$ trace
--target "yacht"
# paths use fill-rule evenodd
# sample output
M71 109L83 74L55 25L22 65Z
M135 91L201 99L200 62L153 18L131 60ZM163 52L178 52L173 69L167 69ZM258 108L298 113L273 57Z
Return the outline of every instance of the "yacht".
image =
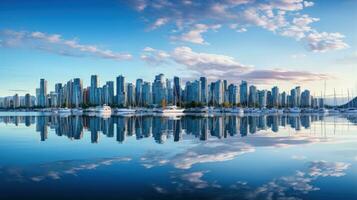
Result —
M244 114L244 110L239 107L234 107L230 109L230 112L233 113L237 114L242 115Z
M328 110L324 108L320 108L319 110L318 108L318 113L325 114L329 113L328 112Z
M67 108L60 108L58 111L59 114L71 114L71 109Z
M104 104L103 106L97 106L96 109L96 113L102 114L105 115L109 115L111 114L111 110L110 106L108 106Z
M79 108L76 108L72 109L72 114L76 115L80 115L83 114L83 109Z
M122 115L131 114L135 114L136 112L136 110L135 109L127 108L118 108L114 109L115 114ZM141 110L138 112L142 112L142 110Z
M180 108L178 108L175 106L167 106L167 107L159 109L154 110L158 113L171 114L171 113L174 114L183 113L184 109Z
M288 111L290 113L301 113L301 109L296 107L292 108L289 108Z

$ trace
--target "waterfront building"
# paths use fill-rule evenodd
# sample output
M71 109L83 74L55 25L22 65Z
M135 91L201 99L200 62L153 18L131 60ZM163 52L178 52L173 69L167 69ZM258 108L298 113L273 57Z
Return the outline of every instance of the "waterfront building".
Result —
M91 78L90 95L89 93L90 97L90 103L93 105L97 105L99 104L99 100L98 89L99 83L98 76L96 75L92 75Z
M173 100L175 105L181 105L181 79L179 77L175 76L173 80L174 81L173 90Z
M142 100L142 91L143 83L143 79L138 79L136 80L135 89L135 103L137 106L141 106L143 105Z
M116 89L117 101L117 105L121 107L125 107L126 105L126 98L125 77L121 75L116 78Z
M200 77L201 91L201 102L205 105L209 104L208 103L208 91L207 78L205 77Z
M239 90L237 86L233 84L230 84L228 87L228 101L233 107L233 105L237 105L239 102L240 101L239 96Z
M272 107L277 107L281 106L279 104L279 88L276 86L272 88L272 93L271 91L272 95L271 99L272 101Z
M152 85L152 94L153 104L158 105L158 106L162 105L164 101L166 101L165 97L166 97L164 75L162 74L160 74L155 76L155 79Z
M304 90L301 95L301 107L306 107L304 108L311 107L311 98L310 91L308 90Z
M266 108L267 104L267 91L265 90L260 90L262 91L258 91L258 103L260 108Z
M240 101L242 106L244 107L248 106L248 85L246 81L242 81L240 85Z
M40 79L40 87L38 92L39 92L38 96L37 100L38 98L38 106L42 107L46 107L46 103L47 99L46 101L47 91L47 81L44 79Z
M257 90L255 86L253 85L252 84L249 88L249 96L248 105L251 107L256 107L257 105Z

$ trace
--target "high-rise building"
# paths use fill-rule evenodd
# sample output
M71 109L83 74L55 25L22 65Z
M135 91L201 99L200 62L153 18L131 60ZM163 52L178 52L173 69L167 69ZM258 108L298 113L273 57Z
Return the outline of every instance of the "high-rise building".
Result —
M188 103L193 102L197 102L195 103L201 102L201 86L200 81L196 80L191 82L190 81L186 82L185 91L185 101Z
M208 91L207 78L205 77L200 77L201 87L201 102L205 105L209 104L208 103Z
M134 106L135 102L134 97L134 85L132 83L128 83L127 86L127 99L126 97L127 101L127 105L130 106Z
M126 93L125 89L126 91L125 84L125 77L121 75L116 78L116 88L117 98L117 102L118 106L122 106L125 107L126 105Z
M138 79L136 80L135 91L135 104L138 106L142 106L142 93L143 79Z
M173 89L172 82L170 80L166 79L166 98L167 104L172 105L174 104L173 99Z
M180 78L175 76L173 80L174 80L173 91L173 98L174 104L178 104L181 105L181 80Z
M28 108L32 107L31 95L27 93L25 96L25 107Z
M71 106L78 107L82 105L83 101L83 86L82 82L80 78L75 78L74 80L73 78L72 89L72 93L71 98L72 98L71 102Z
M13 97L13 108L17 108L20 107L20 98L18 94L15 94Z
M213 94L212 92L213 98L213 105L218 106L216 105L221 105L223 103L224 99L224 85L222 80L217 80L217 81L213 83Z
M296 105L298 108L301 104L301 88L302 87L298 86L295 88L296 92Z
M308 90L304 90L301 95L301 106L304 107L311 107L311 98L310 91Z
M276 86L272 88L272 106L275 107L279 107L279 94L280 96L279 92L279 88Z
M286 107L287 105L287 95L285 91L281 93L280 98L281 105L282 107Z
M252 107L258 106L257 105L257 91L255 86L253 85L252 84L249 88L249 96L248 105Z
M262 91L258 91L258 103L260 108L266 108L267 104L267 91L265 90L260 90Z
M56 85L55 83L55 92L57 95L57 102L58 100L56 107L61 107L63 105L64 101L63 92L63 88L61 83L57 83Z
M297 107L297 90L295 89L291 89L290 94L289 102L290 102L289 106L292 107Z
M246 81L242 81L240 85L240 102L242 106L248 106L248 85Z
M239 98L239 90L237 86L233 84L230 84L228 87L228 101L231 105L235 105L239 103L240 99Z
M46 102L47 102L46 98L47 94L47 81L44 79L40 79L40 86L39 91L38 102L38 106L42 107L46 107Z
M142 88L142 105L147 106L152 104L151 88L151 84L148 82L144 82Z
M152 85L152 96L153 104L158 105L162 105L160 104L164 103L162 102L167 100L165 99L166 95L165 86L164 79L165 81L163 73L155 76L155 79Z
M96 75L92 75L91 78L91 83L89 97L90 95L90 103L93 105L97 105L99 104L99 100L98 89L99 83L98 76Z

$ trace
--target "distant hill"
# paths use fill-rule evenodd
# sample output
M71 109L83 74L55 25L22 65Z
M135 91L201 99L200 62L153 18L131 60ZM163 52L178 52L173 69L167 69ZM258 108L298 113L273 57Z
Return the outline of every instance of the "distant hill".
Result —
M347 103L340 106L339 107L343 108L352 107L356 107L357 109L357 97L356 97L349 102L347 102Z

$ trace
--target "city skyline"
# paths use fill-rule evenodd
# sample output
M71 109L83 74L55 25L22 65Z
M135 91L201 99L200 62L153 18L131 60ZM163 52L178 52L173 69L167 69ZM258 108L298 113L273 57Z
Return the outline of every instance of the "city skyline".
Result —
M44 107L52 108L67 107L74 108L95 106L108 105L114 107L164 107L172 105L182 107L201 107L205 106L222 107L237 107L276 108L300 107L305 108L322 108L326 105L325 98L321 92L321 96L312 95L309 89L301 89L301 86L296 86L288 91L280 90L278 86L274 86L269 90L257 88L255 85L250 85L247 81L243 81L239 84L231 83L225 80L208 81L207 77L200 77L195 80L183 82L180 77L175 76L171 79L166 77L162 73L155 76L152 82L138 78L135 84L126 81L125 76L121 75L117 76L115 81L105 81L102 85L98 75L90 75L90 85L83 85L83 81L79 78L74 78L62 83L55 83L55 87L51 90L46 79L41 78L39 85L34 96L28 93L22 97L17 94L7 97L0 98L0 108L30 108L35 107L46 108ZM342 104L335 98L333 106L338 106Z
M169 1L159 0L153 1L137 0L128 2L122 1L108 1L104 4L96 0L71 2L53 1L49 2L31 1L25 3L21 1L0 2L0 57L1 63L0 96L11 96L17 93L21 96L27 93L35 94L39 78L46 77L49 88L54 88L56 83L76 77L82 79L84 85L89 85L88 75L97 74L103 80L114 80L116 74L123 74L129 82L135 84L136 79L150 80L156 75L162 73L169 77L179 75L184 80L193 80L197 77L207 77L209 81L221 79L237 84L244 80L262 89L269 89L276 84L282 90L288 91L294 86L299 85L303 88L309 88L311 94L320 95L324 90L325 80L327 85L326 92L329 97L336 91L337 95L347 96L347 89L352 97L357 95L357 88L353 70L356 66L357 51L356 46L356 28L349 23L356 15L357 2L352 0L340 1L324 1L318 0L310 1L294 0L256 1L245 0L231 1L227 0L217 1Z

